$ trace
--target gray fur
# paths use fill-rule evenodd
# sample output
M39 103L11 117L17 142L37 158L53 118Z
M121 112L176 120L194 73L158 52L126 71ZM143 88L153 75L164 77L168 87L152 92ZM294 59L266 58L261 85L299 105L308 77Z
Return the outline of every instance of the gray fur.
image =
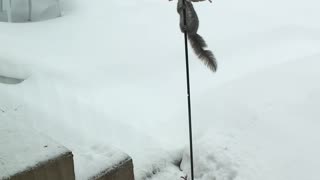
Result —
M216 59L212 52L209 50L204 50L208 46L207 45L204 39L197 33L199 26L199 20L196 12L191 2L190 1L194 2L205 1L203 0L186 0L185 2L185 6L183 4L183 0L178 0L177 10L180 16L180 28L183 33L186 31L188 34L188 38L192 48L199 59L203 61L205 65L207 65L214 73L217 69L217 64ZM183 11L185 7L186 11L186 13L187 24L185 27L184 22L184 15Z

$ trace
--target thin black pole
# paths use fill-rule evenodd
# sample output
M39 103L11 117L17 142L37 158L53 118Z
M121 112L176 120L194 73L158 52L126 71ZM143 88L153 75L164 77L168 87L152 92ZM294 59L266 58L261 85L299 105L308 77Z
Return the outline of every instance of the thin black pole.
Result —
M194 180L194 171L193 156L193 152L192 127L191 108L191 103L190 90L190 86L189 69L189 65L188 46L188 36L187 31L184 32L185 46L185 50L186 66L186 70L187 86L187 90L188 108L188 112L189 128L190 154L191 173L191 180ZM184 26L187 27L187 23L186 8L184 8L183 12L184 16ZM183 3L184 7L186 7L186 5L185 0L183 0Z

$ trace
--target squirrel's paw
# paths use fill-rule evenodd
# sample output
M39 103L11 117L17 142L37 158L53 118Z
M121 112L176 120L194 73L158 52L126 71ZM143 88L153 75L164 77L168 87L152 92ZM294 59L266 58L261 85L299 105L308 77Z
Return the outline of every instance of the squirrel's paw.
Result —
M187 32L188 28L187 29L187 25L181 25L181 31L184 32L182 33Z

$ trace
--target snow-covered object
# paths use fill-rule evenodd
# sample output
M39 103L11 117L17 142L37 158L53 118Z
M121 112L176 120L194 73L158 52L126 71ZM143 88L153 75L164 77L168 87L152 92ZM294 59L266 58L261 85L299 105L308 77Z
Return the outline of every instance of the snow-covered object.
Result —
M78 180L84 180L91 179L94 177L99 177L102 173L108 174L108 172L112 172L114 169L121 168L121 165L132 159L128 155L124 153L120 150L107 146L103 146L95 145L97 146L79 148L74 151L75 170L76 178Z
M58 16L61 16L62 14L60 3L60 0L55 0L55 4L53 5L51 0L45 0L39 1L31 0L25 1L5 0L0 0L0 17L0 21L5 21L5 20L9 22L15 22L34 21L33 16L36 15L36 20L42 19L46 19ZM5 18L1 16L4 12L6 13L6 17ZM52 5L55 9L53 11L52 9Z
M0 123L0 179L5 179L22 172L30 170L30 168L35 168L52 160L70 153L70 151L50 138L45 135L40 133L36 133L33 129L29 129L22 127L18 124L13 123L5 120L1 118Z

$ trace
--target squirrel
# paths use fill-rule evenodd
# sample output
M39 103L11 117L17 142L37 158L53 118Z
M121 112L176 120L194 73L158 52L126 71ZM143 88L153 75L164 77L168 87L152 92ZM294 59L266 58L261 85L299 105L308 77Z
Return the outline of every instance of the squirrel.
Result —
M180 16L180 28L183 33L187 32L188 38L192 48L199 59L203 61L205 65L207 65L214 73L217 69L217 64L216 59L213 53L209 50L203 49L207 47L207 45L204 39L197 33L199 26L199 20L196 12L191 1L194 2L206 1L204 0L178 0L177 9L177 11ZM184 22L184 8L186 10L186 14L187 22L185 26ZM185 4L182 2L185 1Z

